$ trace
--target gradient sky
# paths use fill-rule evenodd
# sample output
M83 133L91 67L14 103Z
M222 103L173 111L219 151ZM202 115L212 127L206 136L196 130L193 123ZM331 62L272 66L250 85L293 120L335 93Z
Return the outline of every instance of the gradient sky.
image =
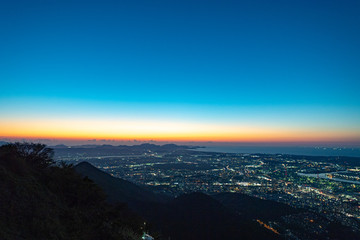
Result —
M19 1L13 0L0 2L0 137L9 138L141 139L148 140L247 142L337 142L360 146L360 1L354 1L193 1L66 1L62 0L40 1Z

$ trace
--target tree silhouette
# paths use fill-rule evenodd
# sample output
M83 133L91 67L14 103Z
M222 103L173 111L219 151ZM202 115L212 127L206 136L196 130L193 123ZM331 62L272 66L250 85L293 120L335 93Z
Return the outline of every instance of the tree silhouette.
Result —
M17 142L15 143L11 143L1 146L0 149L3 153L9 154L23 159L27 162L31 164L33 167L43 169L41 168L46 168L55 163L53 159L54 153L53 149L49 148L44 144L36 143L28 143L24 142L24 143Z
M55 163L53 159L54 151L42 144L34 143L10 143L0 147L0 240L26 239L88 240L108 239L113 240L125 239L132 240L137 240L141 238L141 224L145 221L129 210L126 205L118 207L107 203L105 194L99 186L89 179L84 177L76 172L72 164L61 162Z

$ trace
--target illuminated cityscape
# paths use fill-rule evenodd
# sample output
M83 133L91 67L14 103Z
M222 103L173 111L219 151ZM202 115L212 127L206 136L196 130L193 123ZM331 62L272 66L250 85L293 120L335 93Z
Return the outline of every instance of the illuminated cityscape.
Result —
M343 157L325 157L273 154L244 154L204 152L200 149L162 150L154 150L152 146L144 144L135 151L122 150L121 156L113 156L113 151L107 156L103 154L108 150L85 152L70 153L65 149L58 149L58 159L75 163L81 161L87 161L116 177L122 178L141 185L146 185L156 192L175 197L185 193L198 192L213 194L227 192L240 193L259 198L284 203L298 209L306 209L306 212L284 217L277 222L268 222L269 226L280 231L293 221L306 227L309 223L313 232L316 225L320 232L322 224L330 224L326 221L335 221L351 228L356 232L360 231L359 225L360 215L360 171L359 158ZM319 218L316 222L313 218Z

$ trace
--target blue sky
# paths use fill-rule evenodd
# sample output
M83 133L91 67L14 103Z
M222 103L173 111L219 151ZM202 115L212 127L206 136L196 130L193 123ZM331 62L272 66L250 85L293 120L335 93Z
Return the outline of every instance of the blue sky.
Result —
M151 114L181 121L212 121L222 124L249 121L272 127L271 123L284 119L284 125L304 128L324 125L332 128L347 129L360 133L360 98L358 93L360 88L360 1L59 1L1 1L0 6L1 36L0 41L0 79L2 87L0 95L0 115L4 118L27 118L26 109L32 109L38 115L53 111L55 115L78 116L80 108L83 118L100 111L104 119L112 115L133 117L135 108L137 118L149 118ZM293 124L293 120L301 118L300 123Z

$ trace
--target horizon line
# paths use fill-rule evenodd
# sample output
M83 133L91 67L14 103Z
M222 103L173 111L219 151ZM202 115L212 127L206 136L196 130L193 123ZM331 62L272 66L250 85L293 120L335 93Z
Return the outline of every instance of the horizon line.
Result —
M94 145L101 145L108 144L106 145L120 144L122 143L128 145L133 144L133 145L145 143L162 144L174 143L175 144L197 145L214 146L267 146L271 147L272 146L276 147L283 146L316 147L328 146L339 147L351 147L360 148L360 141L275 141L247 141L205 140L180 140L166 139L162 140L150 139L117 139L95 138L64 138L34 137L18 137L0 136L0 141L9 142L25 142L29 141L45 143L47 144L52 143L58 145L62 144L66 145L66 143L75 146L72 144L78 144L83 145L87 144Z

